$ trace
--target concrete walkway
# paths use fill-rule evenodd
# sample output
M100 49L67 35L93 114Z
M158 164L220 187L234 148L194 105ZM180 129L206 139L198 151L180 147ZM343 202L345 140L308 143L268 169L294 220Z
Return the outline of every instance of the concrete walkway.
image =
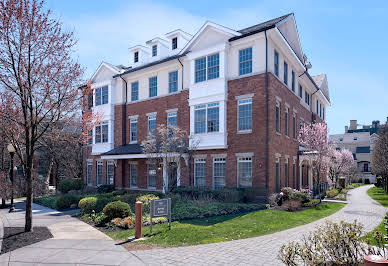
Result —
M104 234L68 215L45 208L34 204L34 225L46 225L52 232L55 238L31 245L0 256L0 265L141 265L249 265L282 265L277 259L278 251L281 245L293 240L300 240L304 233L315 229L326 220L338 221L343 220L352 222L356 219L364 225L366 231L373 230L381 221L388 210L367 196L366 191L372 186L362 186L349 192L348 200L349 204L338 212L328 217L312 223L273 234L252 238L212 244L185 247L127 252L123 247L114 244L115 242L107 238ZM9 214L0 210L0 217L3 221L5 226L23 226L24 212Z

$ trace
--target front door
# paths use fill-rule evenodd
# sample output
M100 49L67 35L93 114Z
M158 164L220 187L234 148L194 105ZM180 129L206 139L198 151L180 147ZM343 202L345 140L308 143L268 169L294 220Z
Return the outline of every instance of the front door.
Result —
M173 162L170 163L169 172L168 174L169 176L168 182L169 186L169 191L170 191L177 186L177 163Z

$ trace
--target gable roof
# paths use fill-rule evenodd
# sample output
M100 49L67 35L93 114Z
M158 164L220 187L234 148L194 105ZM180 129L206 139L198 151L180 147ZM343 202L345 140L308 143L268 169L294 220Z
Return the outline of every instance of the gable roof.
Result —
M99 66L92 76L91 76L90 80L92 80L96 77L98 73L101 69L103 67L105 67L112 71L114 74L118 74L124 69L119 66L115 66L109 63L103 61Z
M229 41L233 41L242 38L261 32L275 27L277 24L291 15L293 15L293 13L289 13L280 17L269 20L250 27L239 30L237 31L242 34L239 36L232 37Z
M328 88L327 86L323 86L326 81L327 84L327 78L326 74L319 74L321 75L312 76L312 78L316 85L317 85L329 102L330 102L330 97L329 93Z

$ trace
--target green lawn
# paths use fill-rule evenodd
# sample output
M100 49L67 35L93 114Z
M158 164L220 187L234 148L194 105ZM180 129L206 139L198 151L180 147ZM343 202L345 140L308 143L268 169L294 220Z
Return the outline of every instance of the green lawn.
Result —
M368 195L375 200L385 207L388 207L388 194L386 194L383 188L377 187L373 187L369 189L368 188L367 193ZM365 235L363 239L366 241L368 241L372 244L376 244L376 242L373 236L376 232L380 232L384 234L385 235L387 235L384 224L384 218L381 223L372 231Z
M323 203L317 207L297 212L289 212L277 210L267 210L257 211L246 214L241 214L229 215L178 222L173 222L171 231L168 231L168 224L154 225L152 237L149 232L149 227L143 227L143 234L148 239L138 242L166 247L169 246L181 246L220 242L259 236L276 232L309 223L330 215L341 209L346 204L338 203ZM117 232L108 232L107 234L115 240L125 240L134 235L134 229Z

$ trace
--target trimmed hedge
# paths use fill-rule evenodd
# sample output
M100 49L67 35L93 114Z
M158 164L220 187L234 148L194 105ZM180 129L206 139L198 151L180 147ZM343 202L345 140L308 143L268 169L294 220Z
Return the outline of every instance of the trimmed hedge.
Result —
M150 202L151 200L155 200L160 199L159 197L153 194L145 194L147 195L142 195L136 198L136 201L140 201L143 202L143 212L145 213L149 213L150 211Z
M56 205L57 209L62 210L60 209L65 209L70 208L73 204L77 205L81 197L76 195L65 194L60 196L56 199Z
M123 218L131 215L131 211L130 206L126 203L119 201L115 201L109 203L104 207L103 212L109 219L119 218Z
M87 197L82 199L81 199L78 204L78 207L85 213L92 213L92 211L96 211L96 208L98 199L95 197Z
M337 189L329 189L331 190L327 190L326 193L327 198L332 198L336 197L339 193L339 190Z
M82 188L82 180L79 178L75 178L71 179L65 179L58 182L57 188L60 192L64 193L68 193L71 190L81 190Z

